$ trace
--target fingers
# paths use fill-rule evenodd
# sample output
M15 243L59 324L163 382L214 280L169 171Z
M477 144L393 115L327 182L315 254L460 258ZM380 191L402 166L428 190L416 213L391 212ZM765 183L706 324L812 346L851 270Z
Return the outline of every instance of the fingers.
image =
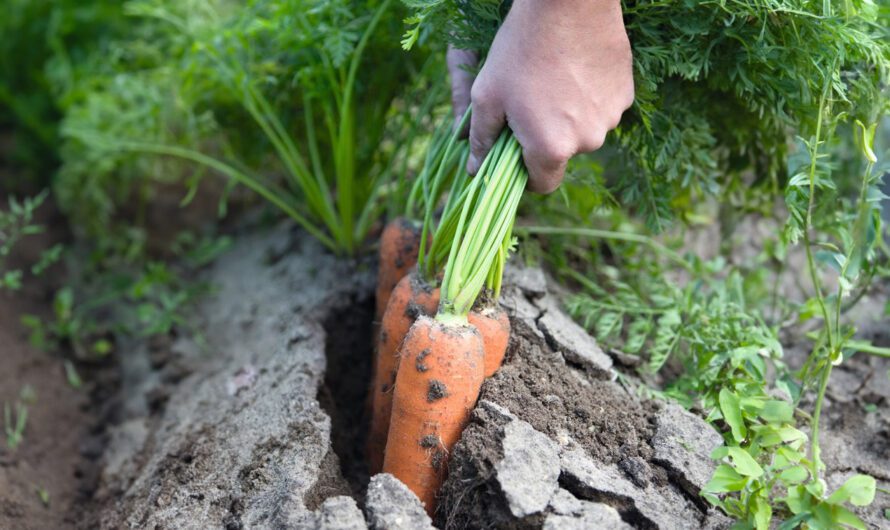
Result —
M471 95L471 88L473 84L474 76L471 71L475 69L478 63L478 59L474 51L462 50L449 46L446 55L446 60L450 77L452 100L452 105L455 121L455 127L458 126L470 103ZM461 134L466 135L467 130Z
M471 93L471 99L473 108L470 120L469 140L471 153L467 163L467 171L472 175L476 174L489 151L506 124L506 117L502 106L494 92L490 90L485 82L480 79L473 86Z
M523 148L523 158L529 173L528 189L533 192L547 194L557 189L563 180L568 161L577 151L571 143L550 139L558 136L551 137L539 138L528 146Z

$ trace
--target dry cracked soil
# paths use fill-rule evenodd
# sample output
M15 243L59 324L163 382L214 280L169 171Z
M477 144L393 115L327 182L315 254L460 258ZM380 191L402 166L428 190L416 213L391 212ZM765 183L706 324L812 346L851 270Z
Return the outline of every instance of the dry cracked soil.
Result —
M368 476L364 466L365 394L370 370L374 271L372 262L337 260L303 234L284 224L274 229L247 233L205 274L216 290L195 310L195 334L120 343L113 398L115 413L97 430L83 429L95 409L81 391L62 395L53 414L70 422L67 440L57 439L58 451L73 460L51 464L60 475L74 474L83 452L64 448L99 436L94 479L85 499L53 492L55 519L36 519L42 507L36 495L12 517L0 503L0 529L25 521L48 522L42 527L123 528L326 528L330 529L503 528L589 529L602 528L727 528L731 521L703 503L698 493L714 467L708 455L722 440L701 418L674 405L643 399L616 379L616 360L564 313L545 274L537 268L510 268L501 302L510 313L513 332L505 365L485 384L469 425L449 459L449 474L435 518L430 521L411 492L390 475ZM826 453L838 455L829 462L829 483L855 471L872 473L883 488L890 486L887 409L890 404L886 360L863 358L844 366L827 405ZM9 473L39 460L44 453L20 453L0 458L0 485L8 488ZM881 496L863 516L879 528L889 499ZM29 438L55 419L39 416L26 434ZM876 341L888 340L876 327ZM4 384L4 400L13 397Z

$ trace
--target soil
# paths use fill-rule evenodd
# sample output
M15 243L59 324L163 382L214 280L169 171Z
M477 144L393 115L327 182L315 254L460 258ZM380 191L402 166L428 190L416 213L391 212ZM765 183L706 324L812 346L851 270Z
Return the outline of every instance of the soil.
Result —
M26 277L23 289L16 292L0 292L0 403L13 407L20 401L27 407L27 420L22 441L15 450L8 447L5 434L0 441L0 528L41 530L73 527L83 516L83 507L91 497L98 479L98 458L102 455L103 442L96 427L98 418L91 396L100 389L88 383L77 390L68 384L63 360L59 356L37 349L29 343L28 334L20 322L23 315L29 314L44 318L49 316L55 271L51 270L41 278ZM63 237L62 230L55 229L47 233L26 238L14 249L9 265L23 268L36 260L41 251ZM39 221L58 227L58 214L46 211L45 205L39 212ZM92 374L81 371L84 380L89 381Z
M52 286L33 282L21 293L0 296L0 402L15 402L26 383L36 392L22 446L12 453L0 439L0 528L115 528L128 525L251 527L310 527L320 513L340 505L361 523L369 478L365 466L365 399L370 371L374 276L365 263L346 263L326 255L302 235L280 230L273 237L245 235L211 275L220 290L196 313L210 343L202 350L181 336L120 344L120 386L109 380L107 367L94 372L80 365L87 388L73 389L66 381L62 358L32 348L18 323L21 313L47 314ZM661 403L645 400L599 371L578 363L586 359L555 346L538 325L543 305L535 305L534 297L551 297L552 285L528 297L533 314L512 314L512 334L505 365L484 384L480 401L502 408L558 448L561 459L575 451L641 493L630 497L589 485L556 461L557 487L563 499L616 509L624 523L636 528L672 527L651 518L650 498L656 507L671 506L693 526L724 527L726 522L702 504L689 471L656 455ZM890 360L859 354L837 367L828 390L822 439L829 488L835 488L852 473L868 473L877 478L879 487L890 488ZM439 528L538 528L565 515L552 505L524 517L515 516L496 475L504 457L505 422L480 405L449 461L449 473L435 522ZM890 346L890 327L882 313L888 290L885 285L864 301L857 318L875 345ZM872 506L858 512L875 529L883 526L890 499L880 492ZM791 346L786 353L789 364L799 365L806 351ZM37 486L49 491L48 506L37 496ZM26 254L38 252L40 244L21 247ZM623 358L612 354L617 367Z
M890 491L890 359L861 353L857 353L833 368L823 407L821 441L823 458L827 467L825 478L830 491L840 487L847 478L856 473L870 475L876 479L878 487ZM859 328L857 337L882 347L890 347L890 316L884 314L884 308L890 298L890 284L879 285L852 309L848 317ZM871 506L853 509L872 528L885 528L890 526L890 494L878 492ZM803 364L809 352L804 341L804 346L792 345L786 352L786 360L795 368ZM812 410L813 398L812 393L804 402L804 409Z
M528 299L530 306L537 308L538 316L533 318L513 318L511 338L505 363L483 386L479 403L490 403L528 425L530 430L558 449L563 458L571 451L578 451L602 469L612 470L637 492L631 497L614 494L608 487L598 488L580 481L559 462L542 461L545 469L558 476L558 493L575 501L616 510L625 523L637 528L678 528L670 515L656 521L640 512L652 506L658 511L671 505L692 525L702 524L714 514L697 497L698 487L687 488L686 471L674 469L657 459L652 441L656 434L656 418L662 405L644 400L610 378L597 377L571 361L578 356L563 352L543 335L539 322L545 311L559 311L548 294L544 302ZM443 487L436 519L437 527L449 529L503 528L516 529L553 527L560 509L546 503L533 513L519 517L504 491L504 444L507 421L478 405L473 418L449 459L449 475ZM576 526L585 524L569 517Z
M332 421L332 447L338 458L342 475L349 482L351 494L361 500L369 482L369 476L365 457L366 437L368 429L368 420L365 407L371 373L372 347L372 322L375 309L373 297L365 296L352 301L345 310L335 311L323 322L326 334L325 350L327 361L324 384L320 387L317 399Z

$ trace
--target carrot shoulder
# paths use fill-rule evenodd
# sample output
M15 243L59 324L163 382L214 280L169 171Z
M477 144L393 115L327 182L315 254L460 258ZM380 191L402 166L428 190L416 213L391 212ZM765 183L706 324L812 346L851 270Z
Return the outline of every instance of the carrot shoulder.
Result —
M369 468L372 473L380 472L383 462L383 454L386 442L392 407L393 389L399 364L399 348L412 325L419 315L434 315L439 301L439 290L429 285L412 272L403 278L392 292L388 306L384 313L376 348L377 354L371 390L371 423L367 446Z
M478 329L483 340L485 357L484 366L484 374L486 378L491 377L502 365L508 345L510 334L510 323L508 315L495 301L487 306L471 311L467 318L469 323Z
M385 455L383 470L394 475L407 485L423 502L428 513L433 514L436 506L436 494L445 477L448 456L463 431L478 396L483 379L484 352L481 335L473 326L445 323L426 317L419 317L408 333L401 350L401 368L396 379L392 413Z
M378 279L376 293L376 316L378 320L383 316L392 291L401 279L408 274L417 262L421 234L420 227L402 216L389 222L386 226L380 238Z

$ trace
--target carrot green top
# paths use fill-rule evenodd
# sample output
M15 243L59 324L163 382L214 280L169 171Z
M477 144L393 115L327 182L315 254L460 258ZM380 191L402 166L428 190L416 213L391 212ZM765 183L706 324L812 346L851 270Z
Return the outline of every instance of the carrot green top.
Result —
M441 289L441 300L437 319L442 321L465 320L482 288L487 284L497 293L500 288L500 281L507 250L510 244L517 208L529 176L522 161L522 149L510 130L504 130L484 161L476 177L471 180L460 198L462 205L456 224Z

